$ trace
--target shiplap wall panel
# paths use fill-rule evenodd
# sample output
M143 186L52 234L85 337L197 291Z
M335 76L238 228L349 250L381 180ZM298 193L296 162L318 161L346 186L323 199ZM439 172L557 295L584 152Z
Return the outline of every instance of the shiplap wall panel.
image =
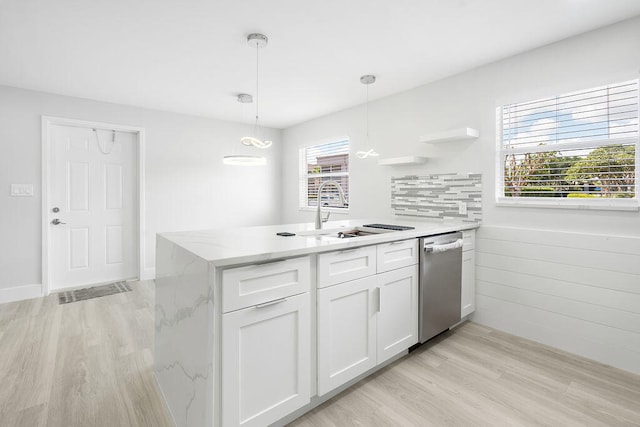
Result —
M573 233L503 227L483 227L478 230L476 250L477 309L473 317L474 321L588 357L636 373L640 373L640 237L624 236L608 236L585 233Z
M550 246L541 244L489 239L485 238L483 252L499 255L510 255L517 254L517 257L534 260L547 261L560 264L565 264L609 271L614 271L628 273L635 275L640 275L640 255L607 252L596 249L578 249L571 247Z
M580 249L588 249L616 253L622 253L636 255L640 255L640 242L638 237L623 236L617 235L605 235L582 233L554 231L543 231L535 229L526 229L509 227L483 226L479 231L482 238L508 241L523 242L538 244L548 246L570 247Z
M482 252L482 241L478 240L476 259L476 265L480 267L488 267L508 271L512 271L582 284L632 293L640 293L639 276L633 274L568 265L568 264L531 260L514 256L499 255ZM545 250L541 246L540 250Z
M584 321L534 308L495 299L477 294L476 305L473 321L539 342L613 366L635 373L640 374L639 362L640 358L640 353L624 343L630 343L632 339L636 339L638 335L596 324L586 326Z
M559 280L515 272L495 269L486 267L476 267L476 280L481 281L511 286L530 291L543 293L563 298L570 299L635 313L640 313L640 294L625 292L599 287L579 284L572 282Z
M619 351L633 352L637 356L640 345L640 338L638 334L613 328L598 324L592 324L590 328L585 328L585 321L568 316L493 298L488 296L478 295L478 301L483 301L483 307L482 316L489 318L511 317L512 321L508 322L507 328L512 328L511 322L523 322L529 324L535 331L535 325L539 325L541 329L553 331L563 337L566 343L577 346L574 342L584 343L585 342L594 347L594 351L599 353L604 349L615 349ZM558 348L567 349L560 344ZM535 336L544 337L543 333ZM550 343L545 344L554 345Z
M555 313L561 313L566 316L623 330L640 334L640 314L610 308L594 304L585 303L575 299L563 298L538 292L529 291L515 287L480 281L477 281L476 286L477 292L483 295L506 301Z

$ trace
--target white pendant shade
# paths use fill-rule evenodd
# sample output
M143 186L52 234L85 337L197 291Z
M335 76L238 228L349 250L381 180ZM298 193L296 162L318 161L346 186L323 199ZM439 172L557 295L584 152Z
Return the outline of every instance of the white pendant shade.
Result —
M248 166L253 166L266 165L267 162L265 157L261 156L243 155L230 155L228 156L224 156L223 163L227 165Z
M374 149L370 149L367 151L360 151L356 152L356 156L361 159L364 159L368 157L375 157L379 156L379 152L378 154Z
M260 140L254 137L248 136L244 136L246 137L241 138L240 142L244 145L247 146L253 146L257 148L265 149L270 147L272 145L272 141L267 140L263 141Z

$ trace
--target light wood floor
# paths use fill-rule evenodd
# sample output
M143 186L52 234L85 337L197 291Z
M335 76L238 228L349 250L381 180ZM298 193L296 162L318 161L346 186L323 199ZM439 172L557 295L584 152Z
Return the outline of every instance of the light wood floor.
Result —
M153 282L132 283L133 291L84 301L58 305L57 295L19 302L0 305L0 426L110 427L129 426L171 426L170 420L152 376L154 296Z
M290 426L531 426L538 425L561 426L640 426L640 377L469 322L445 334L356 385L294 422ZM171 424L152 376L153 282L134 283L132 292L58 306L56 296L0 305L0 426L55 426L74 427L167 426Z
M393 364L369 377L290 424L291 427L324 426L591 426L640 426L640 376L635 375L473 323L468 322L423 345Z

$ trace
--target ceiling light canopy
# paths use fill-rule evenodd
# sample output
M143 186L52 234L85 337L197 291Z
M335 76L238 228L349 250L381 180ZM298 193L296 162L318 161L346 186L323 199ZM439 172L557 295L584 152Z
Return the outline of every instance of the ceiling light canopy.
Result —
M243 93L241 93L237 95L237 101L240 103L251 103L253 102L253 98L252 95Z
M375 75L363 75L362 77L361 75L360 82L363 84L368 85L374 83L375 83L376 79Z

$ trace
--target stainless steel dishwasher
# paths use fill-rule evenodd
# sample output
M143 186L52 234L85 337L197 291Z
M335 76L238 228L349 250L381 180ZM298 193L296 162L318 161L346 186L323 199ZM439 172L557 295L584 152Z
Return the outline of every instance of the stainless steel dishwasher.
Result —
M419 342L423 343L433 337L447 330L461 320L461 278L462 256L462 232L456 232L420 238L419 297Z

